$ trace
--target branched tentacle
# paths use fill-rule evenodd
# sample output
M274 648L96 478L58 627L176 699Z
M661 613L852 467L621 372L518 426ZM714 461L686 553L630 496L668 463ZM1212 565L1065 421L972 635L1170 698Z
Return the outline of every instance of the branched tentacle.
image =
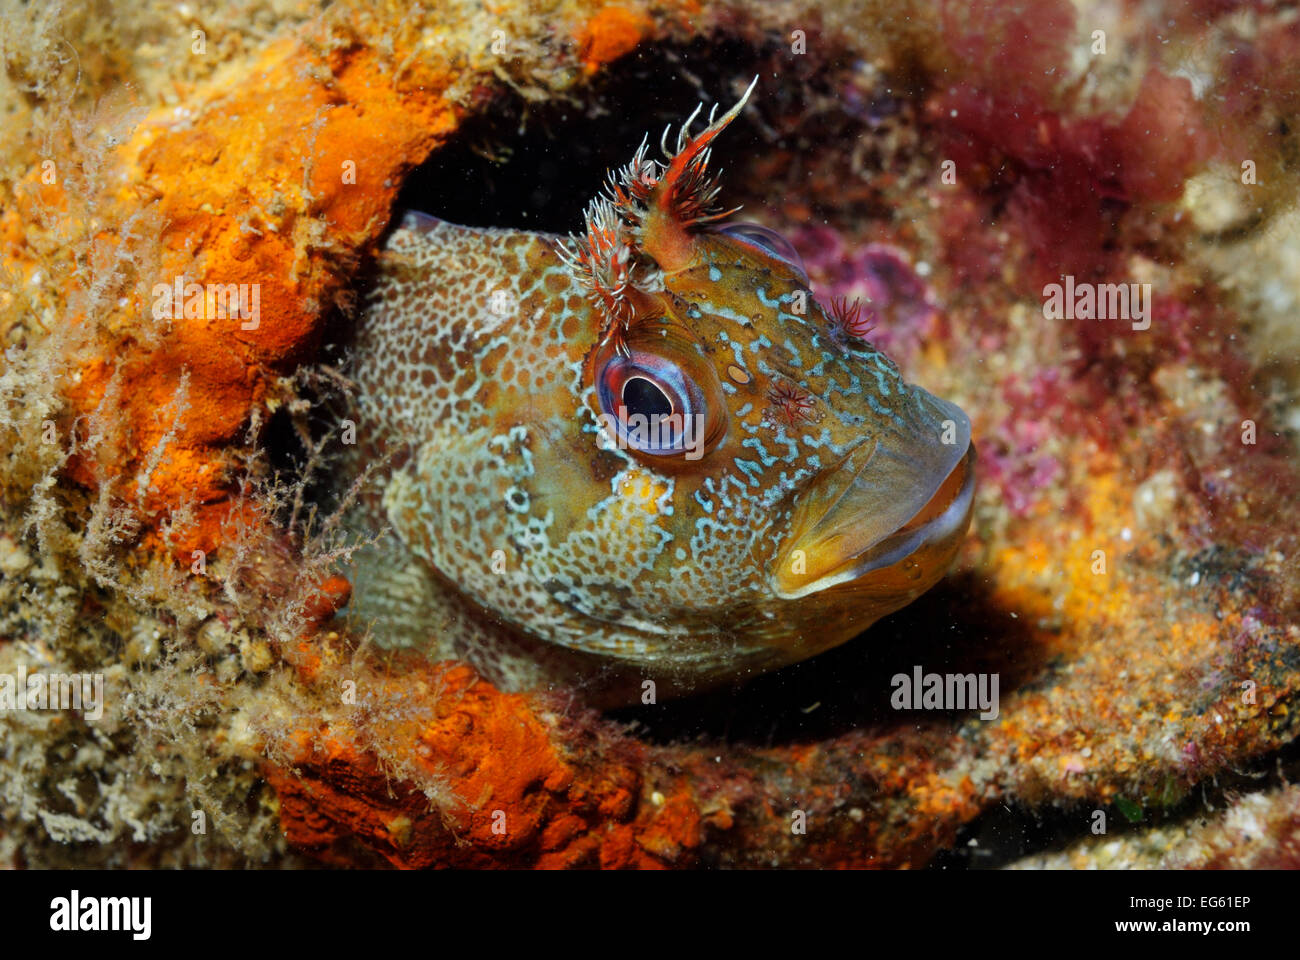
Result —
M592 200L585 212L585 234L557 244L557 253L586 289L590 300L606 321L602 340L613 336L618 350L628 351L623 338L635 314L629 292L636 284L639 233L651 209L657 207L684 228L728 217L736 210L718 210L715 204L720 188L717 177L708 172L712 141L742 110L757 82L756 76L739 102L718 119L716 105L710 110L708 127L695 137L689 131L703 108L699 105L678 130L673 151L668 148L671 127L666 128L659 142L665 163L648 157L648 138L644 139L627 165L608 172L602 193Z
M815 404L810 393L793 383L783 380L777 380L768 391L767 398L770 405L765 417L788 426L796 426L800 421L815 422Z
M830 312L834 321L836 328L849 338L865 341L875 325L876 314L869 306L864 310L862 302L856 298L851 302L842 297L832 299Z
M557 244L556 252L587 290L587 297L606 320L602 340L614 335L619 352L627 352L622 337L631 321L633 312L628 293L633 284L634 254L632 243L617 205L606 197L599 196L591 201L585 213L586 234Z

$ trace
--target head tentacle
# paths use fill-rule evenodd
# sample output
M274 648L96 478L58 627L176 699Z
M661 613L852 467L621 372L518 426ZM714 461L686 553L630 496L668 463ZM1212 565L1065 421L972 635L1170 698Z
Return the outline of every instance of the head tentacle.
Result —
M628 294L633 285L634 249L618 207L606 197L598 196L589 203L584 216L586 231L584 236L556 243L556 252L586 289L588 299L605 320L602 341L612 336L620 352L627 352L622 335L630 324L634 312Z
M708 126L696 136L690 132L703 107L699 104L677 132L674 150L669 148L671 125L661 135L660 146L665 159L661 162L648 156L648 137L644 138L627 165L608 171L603 189L589 204L584 214L585 233L556 244L557 253L587 290L587 296L606 322L602 340L612 338L620 351L625 352L624 336L634 319L633 294L637 285L636 272L641 259L647 268L680 269L689 259L689 229L727 217L741 209L721 210L714 204L721 188L716 174L710 174L711 143L741 112L757 84L757 75L737 103L719 118L716 103L710 111Z

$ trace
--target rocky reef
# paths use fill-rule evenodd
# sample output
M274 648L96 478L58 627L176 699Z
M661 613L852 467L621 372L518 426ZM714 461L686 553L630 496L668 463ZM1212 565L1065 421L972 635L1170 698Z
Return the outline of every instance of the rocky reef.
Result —
M0 100L7 131L0 180L0 675L100 676L103 710L0 708L0 862L24 866L764 867L1300 866L1295 745L1300 698L1300 72L1300 16L1259 2L880 1L556 0L483 5L256 2L223 13L169 5L4 8ZM818 299L862 298L872 337L916 381L970 413L981 471L973 525L955 567L938 587L845 646L730 691L600 714L574 689L502 693L461 662L429 662L338 624L352 587L338 572L359 541L338 518L368 477L330 484L348 411L347 338L375 251L397 210L412 205L458 222L569 232L607 169L700 101L733 101L757 73L759 91L715 156L727 170L727 203L787 235L803 255ZM916 674L997 677L997 711L898 709L895 679ZM240 307L205 320L214 294Z

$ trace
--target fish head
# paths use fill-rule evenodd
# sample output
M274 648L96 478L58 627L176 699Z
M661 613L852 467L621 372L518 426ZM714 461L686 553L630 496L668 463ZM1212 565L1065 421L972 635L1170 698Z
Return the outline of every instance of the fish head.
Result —
M778 234L713 209L718 188L707 172L710 143L744 105L744 100L694 137L685 123L664 163L647 158L645 144L589 206L577 237L461 227L409 213L386 242L354 348L364 436L379 438L357 456L392 464L372 511L434 578L429 584L386 559L357 567L356 612L419 644L430 636L428 605L415 602L431 591L469 601L464 617L489 621L542 657L582 660L580 670L656 678L667 697L804 659L850 638L932 586L951 563L969 521L974 484L970 423L959 408L907 383L893 363L869 343L858 312L817 302L797 253ZM483 634L453 624L444 631L469 638L454 651L479 663L503 663L504 653L482 654Z
M649 607L628 611L639 623L655 617L687 644L708 644L711 636L737 631L772 662L792 662L842 642L932 587L948 569L970 523L975 477L970 421L959 407L905 381L896 365L867 341L859 313L845 304L819 304L797 251L780 235L760 225L730 221L709 205L716 189L704 172L710 142L742 107L744 100L696 138L682 130L675 155L663 166L637 156L587 212L587 236L566 253L604 324L583 365L584 406L600 449L615 452L645 481L628 487L630 497L660 491L652 526L666 546L654 568L628 567L638 595L652 598Z

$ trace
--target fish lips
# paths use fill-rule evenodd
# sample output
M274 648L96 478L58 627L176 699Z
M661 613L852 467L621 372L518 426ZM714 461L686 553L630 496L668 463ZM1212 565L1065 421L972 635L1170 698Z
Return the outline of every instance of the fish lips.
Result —
M969 419L959 407L913 386L907 415L892 429L864 440L800 498L791 521L790 532L771 572L772 590L783 599L796 599L846 584L877 582L890 593L916 595L941 578L970 522L975 486L975 455Z

